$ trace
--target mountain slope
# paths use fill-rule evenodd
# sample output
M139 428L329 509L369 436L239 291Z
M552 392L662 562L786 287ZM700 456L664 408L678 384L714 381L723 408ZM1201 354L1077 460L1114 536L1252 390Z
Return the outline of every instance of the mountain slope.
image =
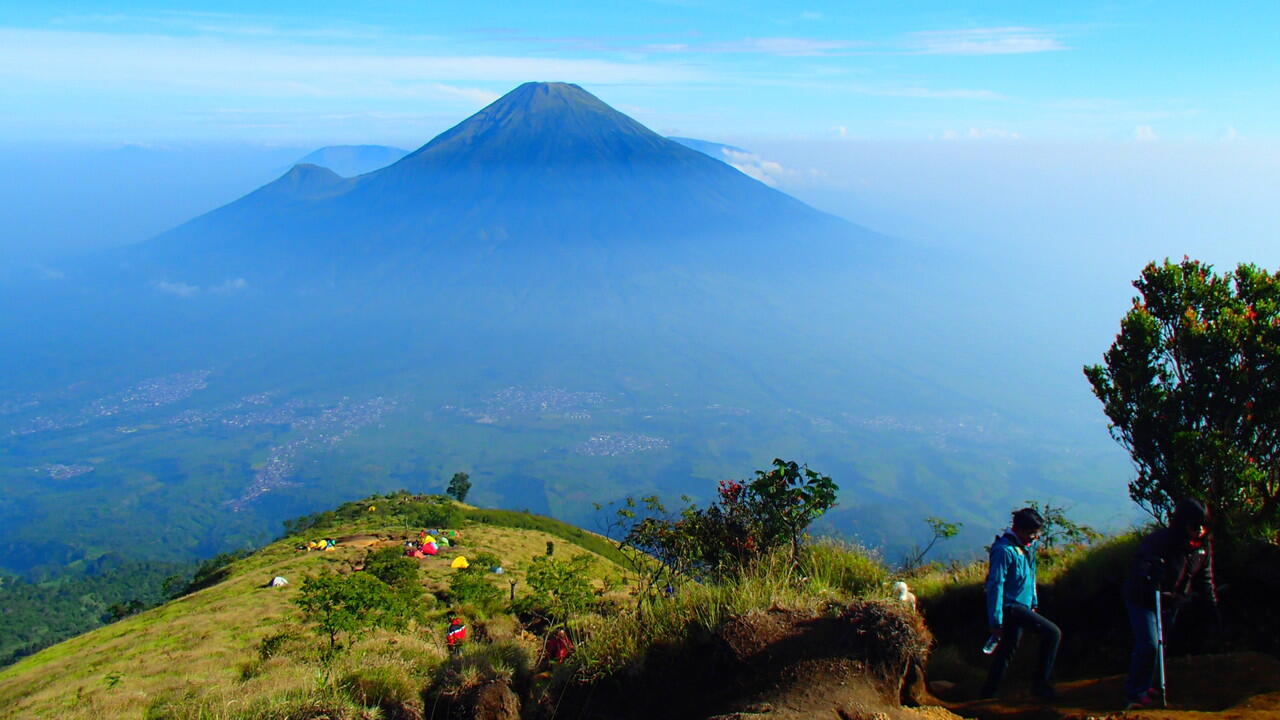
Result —
M589 275L635 263L651 268L784 264L799 262L847 264L883 240L850 223L819 212L704 155L658 135L573 84L526 83L389 167L341 182L300 166L261 190L149 241L134 256L150 273L212 282L217 275L248 278L299 276L318 267L341 266L344 277L359 277L372 267L409 285L427 271L435 275L452 271L491 273L518 267Z
M371 533L388 539L383 545L398 546L402 539L417 538L417 528L407 529L394 514L395 499L374 497L359 505L384 506L362 518L279 540L228 566L226 577L215 585L54 646L0 670L0 718L140 718L157 698L220 687L238 687L247 680L245 663L259 656L264 638L286 632L289 643L314 644L299 624L293 601L305 576L325 572L348 573L370 550L362 545L342 545L334 552L301 552L295 547L309 539ZM596 536L543 519L518 513L506 513L527 524L556 530L556 534L482 522L468 523L460 529L461 546L442 550L440 556L419 560L422 584L431 592L447 588L453 558L491 551L505 563L507 572L491 580L505 592L511 579L523 583L529 558L543 554L548 543L556 544L556 558L565 559L585 554L594 558L593 575L616 574L621 570L608 559L565 539L577 533L588 539ZM416 629L404 651L442 657L441 639L434 626ZM285 576L291 583L282 588L263 587L275 576ZM433 622L446 614L444 605L427 610ZM305 673L296 679L305 688L315 680Z
M376 170L391 164L407 155L410 151L395 147L372 145L340 145L320 148L297 160L296 164L312 164L327 168L344 177L352 177Z

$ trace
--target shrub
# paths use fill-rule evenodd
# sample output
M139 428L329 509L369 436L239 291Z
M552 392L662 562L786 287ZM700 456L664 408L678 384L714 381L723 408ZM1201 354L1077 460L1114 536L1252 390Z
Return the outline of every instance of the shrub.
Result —
M563 622L585 611L595 599L594 589L587 573L593 562L589 555L580 555L567 561L558 560L550 556L540 555L533 558L526 574L526 584L531 591L516 602L515 609L519 612L531 612L543 615L554 622Z
M488 612L500 605L504 597L504 591L490 582L488 568L482 567L477 563L467 568L456 569L452 572L449 582L449 601L455 605L462 604L474 605Z

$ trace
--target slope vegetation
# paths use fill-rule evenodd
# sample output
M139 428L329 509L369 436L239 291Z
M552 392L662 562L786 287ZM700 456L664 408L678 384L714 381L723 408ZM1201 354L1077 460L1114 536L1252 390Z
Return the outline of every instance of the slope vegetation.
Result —
M341 520L279 540L225 568L218 583L148 611L53 646L0 671L0 718L137 718L167 698L200 697L232 706L256 694L271 696L302 692L314 686L316 666L272 657L291 648L303 660L314 660L316 643L300 625L293 600L305 575L327 572L350 573L368 553L373 540L386 547L417 536L419 529L407 526L377 503L395 501L374 499L359 505L376 508L364 518ZM461 543L420 562L420 580L429 591L445 590L453 558L489 551L511 565L491 580L506 592L510 580L524 581L523 565L553 542L557 558L590 555L597 577L620 572L613 562L563 538L576 531L582 543L607 553L609 546L599 538L546 518L514 513L496 518L499 523L528 525L524 528L469 522L459 529ZM376 655L398 665L416 664L428 673L444 659L442 621L398 636L380 632L352 648L346 660L356 666ZM297 550L309 540L359 536L329 552ZM449 609L443 605L429 609L427 617L441 619ZM285 587L266 587L276 575L291 581ZM510 622L493 633L512 632Z

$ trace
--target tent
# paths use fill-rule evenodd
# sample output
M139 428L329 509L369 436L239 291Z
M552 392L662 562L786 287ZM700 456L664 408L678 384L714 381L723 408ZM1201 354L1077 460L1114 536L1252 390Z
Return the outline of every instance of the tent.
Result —
M469 567L469 563L464 556L459 556L453 560L450 566L455 569L464 569Z
M435 537L428 533L425 537L421 537L421 541L423 544L430 543L435 543L436 541Z
M444 547L449 547L451 544L447 537L441 536L437 542L439 546Z
M504 568L501 566L496 566L490 569L495 574L504 574Z
M286 578L280 576L276 576L271 580L270 585L272 587L280 587L288 585L289 583Z
M431 555L433 556L438 554L438 546L433 543L426 543L421 546L421 551L427 555Z

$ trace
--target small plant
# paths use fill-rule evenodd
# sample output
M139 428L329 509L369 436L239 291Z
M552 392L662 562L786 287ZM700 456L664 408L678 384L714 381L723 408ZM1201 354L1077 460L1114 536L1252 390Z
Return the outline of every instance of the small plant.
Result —
M1044 521L1041 531L1041 544L1046 550L1051 550L1061 545L1090 545L1102 539L1103 534L1086 525L1074 521L1067 517L1065 508L1051 505L1048 501L1042 504L1028 499L1025 504L1040 513Z
M108 689L114 689L123 681L123 674L117 671L109 673L104 677L104 683Z
M924 563L924 559L927 554L939 541L949 539L956 536L963 524L959 523L948 522L937 517L931 516L924 519L929 526L932 534L927 544L922 548L917 544L903 559L903 571L912 571L921 567Z

